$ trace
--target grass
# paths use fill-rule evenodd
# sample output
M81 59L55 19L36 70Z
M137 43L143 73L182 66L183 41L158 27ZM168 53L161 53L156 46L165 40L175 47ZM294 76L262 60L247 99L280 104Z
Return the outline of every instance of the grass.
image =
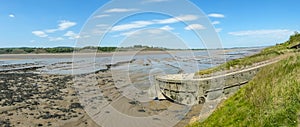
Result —
M227 126L231 127L242 126L253 126L251 127L264 126L268 127L271 126L297 126L300 118L300 53L294 53L293 55L286 58L274 64L265 67L260 71L258 73L253 80L252 80L235 94L221 104L212 115L207 118L203 123L197 122L187 126L189 127L212 127Z
M217 67L201 71L196 74L203 75L232 68L239 68L254 64L255 63L271 59L278 56L286 57L290 55L281 55L284 54L293 54L293 55L282 60L277 63L265 67L256 75L254 79L241 89L234 95L220 105L215 112L202 123L198 122L188 125L189 127L224 126L255 126L295 126L299 125L300 115L300 60L299 49L291 49L289 48L300 43L300 34L294 33L287 42L271 47L265 49L255 55L230 61Z
M260 62L271 59L282 54L283 54L295 51L293 49L289 49L289 47L293 46L300 43L300 34L296 33L294 34L296 35L292 35L289 40L289 41L286 42L281 44L277 44L276 46L269 47L263 50L259 53L251 56L249 56L242 58L229 61L219 66L212 68L204 70L202 70L196 73L196 75L204 75L214 73L220 71L228 70L232 68L242 68L251 65L255 63Z

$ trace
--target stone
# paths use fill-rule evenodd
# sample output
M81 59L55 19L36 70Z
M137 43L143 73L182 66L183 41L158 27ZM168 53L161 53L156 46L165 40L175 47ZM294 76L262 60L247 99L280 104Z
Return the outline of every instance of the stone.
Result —
M79 103L73 103L68 107L71 109L78 108L83 109L83 106Z

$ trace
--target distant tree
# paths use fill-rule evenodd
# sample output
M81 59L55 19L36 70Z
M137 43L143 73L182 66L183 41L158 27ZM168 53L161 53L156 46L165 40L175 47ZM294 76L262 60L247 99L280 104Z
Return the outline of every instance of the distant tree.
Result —
M45 49L47 53L70 53L74 51L74 48L70 47L58 47L54 48L47 48Z
M14 54L20 54L27 53L22 49L14 48L16 49L13 49L11 53Z
M35 50L32 48L24 48L23 50L27 53L31 53Z
M10 48L9 48L4 50L7 52L5 53L10 53L14 50Z
M140 45L134 45L134 48L142 48L144 46Z
M116 50L118 48L116 47L98 47L98 51L107 52L111 52Z

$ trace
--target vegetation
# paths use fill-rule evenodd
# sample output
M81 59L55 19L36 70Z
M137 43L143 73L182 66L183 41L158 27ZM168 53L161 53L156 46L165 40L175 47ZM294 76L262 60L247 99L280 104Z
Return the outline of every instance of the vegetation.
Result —
M300 109L300 78L299 80L300 72L300 53L289 57L279 62L264 68L257 74L255 78L251 81L237 93L231 97L219 106L215 112L202 123L198 122L188 126L191 127L202 127L229 126L254 126L252 127L261 126L297 126L299 121Z
M49 53L69 53L74 51L74 48L66 47L58 47L54 48L45 48L46 52Z
M300 43L300 33L299 35L296 31L295 34L290 37L289 41L286 42L281 44L277 44L276 46L270 47L263 50L259 53L251 56L249 56L242 58L229 61L219 66L212 68L204 70L202 70L196 73L196 75L201 75L210 74L216 72L225 70L229 70L231 68L240 68L248 66L258 62L260 62L273 58L282 54L290 52L294 52L294 50L289 48L295 45Z
M124 51L137 50L141 49L144 51L159 51L167 49L165 48L157 47L153 47L138 45L136 45L132 47L120 47L122 48L114 47L99 47L89 46L81 48L65 47L44 48L30 48L26 47L16 48L0 48L0 54L26 54L31 53L35 54L42 53L71 53L75 51L88 50L90 50L100 52L112 52L117 50L120 51Z
M300 44L300 34L294 33L287 42L271 47L264 49L261 53L241 59L231 61L220 66L206 71L207 73L234 66L243 66L269 59L280 55L281 54L286 54L279 57L285 58L280 61L271 65L262 68L252 80L242 88L234 95L220 104L218 108L203 122L197 122L187 126L192 127L200 127L231 126L233 127L238 126L254 126L252 127L261 126L299 126L300 118L300 78L299 80L300 72L300 56L299 49L290 49L290 47Z
M46 48L31 48L24 47L20 48L0 48L0 54L26 54L31 53L35 54L42 53L71 53L75 50L79 50L92 49L97 50L99 52L111 52L116 50L118 48L116 47L86 47L82 48L64 47Z
M20 48L0 48L0 54L18 54L35 53L69 53L74 51L74 48L70 47L64 47L48 48L31 48L24 47Z

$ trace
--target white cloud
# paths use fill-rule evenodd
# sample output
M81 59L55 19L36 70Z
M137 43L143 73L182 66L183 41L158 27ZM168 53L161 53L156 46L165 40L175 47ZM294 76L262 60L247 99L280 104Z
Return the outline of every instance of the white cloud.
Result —
M217 28L215 29L217 33L218 31L218 33L222 31L224 29L220 28Z
M49 35L45 33L53 33L57 31L63 31L67 29L76 25L78 23L65 20L61 20L63 21L59 21L58 27L55 29L48 29L41 31L32 31L32 34L36 35L34 36L43 37L48 37L49 40L50 41L59 41L66 40L62 37L49 37L47 36ZM79 35L74 33L73 31L69 31L62 36L70 37L68 38L70 39L74 39L79 38Z
M15 18L15 15L14 14L10 14L9 17L11 18Z
M182 21L193 21L198 19L198 16L194 15L182 15L184 16L175 17Z
M113 27L112 30L113 31L121 31L128 30L136 28L139 28L146 27L146 26L154 24L154 22L150 21L135 21L133 22L128 24L118 25Z
M160 28L160 29L168 31L171 31L175 29L171 27L167 25L168 26L164 26Z
M286 29L274 29L272 30L251 30L245 31L229 32L228 34L236 36L250 36L265 35L288 35L294 32L291 31Z
M188 25L186 28L185 26L185 30L201 30L206 29L203 25L199 24L190 24L192 25Z
M72 36L76 36L78 34L76 34L72 31L66 31L68 32L64 34L64 36L68 36L68 37Z
M43 37L47 37L48 36L45 32L41 31L32 31L32 34L36 35L34 36Z
M119 35L124 36L129 36L133 34L137 34L139 33L135 30L136 31L131 31L122 33ZM120 36L116 36L114 37L118 37Z
M133 35L138 36L136 35L141 35L141 34L145 35L149 34L147 35L152 34L152 35L155 34L160 34L164 32L164 29L163 31L160 27L159 29L150 29L142 30L144 29L130 31L128 32L121 33L120 35L115 35L114 37L119 37L121 35L122 36L128 36L126 37Z
M159 24L165 24L176 23L180 21L193 21L198 19L199 18L195 15L182 15L184 16L180 16L172 18L171 18L160 20L154 20Z
M133 9L127 8L115 8L107 10L104 12L109 13L115 13L128 12L136 11L139 9L135 9L131 8Z
M45 33L52 33L58 31L58 29L48 29L43 31L47 32Z
M64 36L69 37L69 39L76 39L80 38L80 36L72 31L66 31L68 32L63 35Z
M220 24L220 21L213 21L212 24L215 25Z
M157 23L162 24L167 24L179 22L180 21L176 18L167 18L169 19L157 20L156 19Z
M212 13L208 15L209 17L216 18L222 18L226 17L222 14L214 13Z
M49 33L53 33L57 31L62 31L74 26L78 23L69 21L66 20L61 20L63 21L59 21L58 28L54 29L48 29L44 30L44 32Z
M187 48L187 47L186 43L182 43L182 40L179 38L175 36L177 36L176 33L172 33L167 31L156 28L152 28L148 29L142 29L137 31L132 35L128 36L120 43L120 47L125 47L139 44L143 45L163 47L174 48Z
M61 30L65 30L76 25L78 23L65 20L64 20L60 21L60 22L58 26L58 29Z
M112 30L113 31L123 31L133 29L141 28L146 27L150 25L159 24L167 24L176 23L182 21L191 21L196 20L199 18L195 15L183 15L181 16L180 16L172 18L164 19L160 20L144 21L136 21L126 24L118 25L113 27ZM169 27L168 29L173 29ZM165 27L164 29L166 29Z
M49 41L61 41L65 39L61 37L49 37Z
M111 15L103 14L101 15L97 15L93 17L95 18L100 18L109 17Z

